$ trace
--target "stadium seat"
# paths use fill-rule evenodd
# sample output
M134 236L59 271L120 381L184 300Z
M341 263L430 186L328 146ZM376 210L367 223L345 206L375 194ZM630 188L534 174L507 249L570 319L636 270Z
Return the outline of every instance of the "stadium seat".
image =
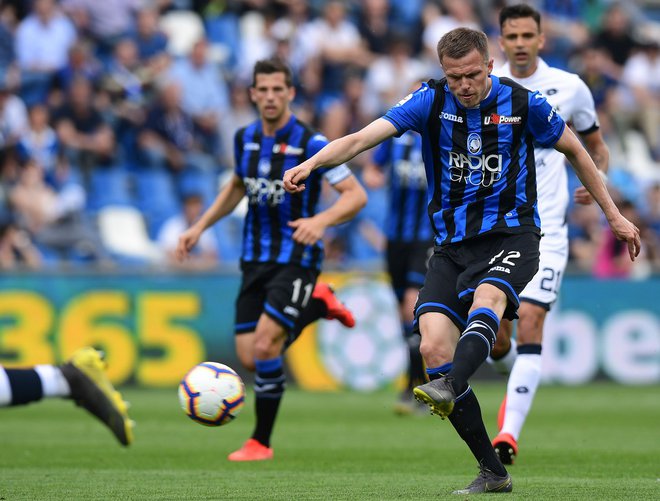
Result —
M107 206L100 210L97 217L100 236L103 244L110 254L120 262L124 259L129 260L141 260L147 262L160 262L164 257L160 250L149 238L142 214L135 207L123 206Z
M151 170L142 170L134 173L134 182L137 208L142 212L146 220L148 233L150 238L154 239L163 223L170 217L176 214L180 211L180 205L171 174L163 170L149 169Z
M168 52L176 57L185 56L189 53L196 41L205 37L204 26L198 15L190 11L172 11L162 16L160 20L160 29L167 35L168 41Z
M102 167L92 170L89 178L88 195L88 209L94 213L107 206L131 206L131 199L129 187L129 178L125 169L121 167Z

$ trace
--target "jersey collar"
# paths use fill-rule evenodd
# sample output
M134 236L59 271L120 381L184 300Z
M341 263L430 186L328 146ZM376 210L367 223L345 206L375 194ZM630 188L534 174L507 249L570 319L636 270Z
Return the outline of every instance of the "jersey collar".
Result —
M297 120L296 116L292 113L287 123L282 127L275 132L275 140L282 135L286 134L290 131ZM258 120L258 128L259 132L263 134L263 129L261 120Z

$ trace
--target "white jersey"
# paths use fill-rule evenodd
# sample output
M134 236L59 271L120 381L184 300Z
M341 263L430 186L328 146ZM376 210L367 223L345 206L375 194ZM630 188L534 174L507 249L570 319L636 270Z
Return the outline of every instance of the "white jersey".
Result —
M598 120L592 95L586 84L575 74L551 67L539 57L537 70L528 78L515 78L511 74L508 62L495 72L497 76L510 78L526 88L542 93L565 121L572 124L579 133L588 133L598 128ZM559 233L564 225L569 200L568 185L564 155L552 148L544 148L536 147L534 153L536 162L538 207L542 230L546 234Z

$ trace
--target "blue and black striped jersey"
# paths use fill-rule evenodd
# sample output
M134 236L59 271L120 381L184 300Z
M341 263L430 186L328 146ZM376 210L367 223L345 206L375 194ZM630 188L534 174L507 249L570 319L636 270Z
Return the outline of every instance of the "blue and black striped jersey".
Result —
M376 150L373 157L373 161L381 170L389 169L390 174L389 207L388 216L386 224L386 233L389 241L406 242L421 241L430 242L433 234L427 212L427 187L426 174L422 157L422 144L420 135L413 132L407 132L399 137L389 139L382 143Z
M541 94L528 90L509 79L490 76L493 88L478 107L468 109L462 106L449 91L445 80L430 81L389 110L384 118L392 123L400 134L412 129L422 134L422 150L428 184L429 196L428 212L436 237L435 244L444 245L457 242L493 231L515 233L527 231L540 232L540 223L537 207L536 180L534 146L551 147L557 142L564 130L565 123Z
M246 189L248 204L243 233L242 262L271 262L295 264L311 268L320 268L323 256L322 243L306 246L295 242L292 237L294 230L286 223L301 218L310 217L315 214L324 175L331 184L336 184L352 174L346 166L339 166L331 169L323 168L315 170L305 182L306 188L302 193L293 195L285 191L282 179L284 172L311 157L328 143L327 139L293 116L288 123L273 136L265 136L259 120L237 131L235 138L236 175L242 179Z

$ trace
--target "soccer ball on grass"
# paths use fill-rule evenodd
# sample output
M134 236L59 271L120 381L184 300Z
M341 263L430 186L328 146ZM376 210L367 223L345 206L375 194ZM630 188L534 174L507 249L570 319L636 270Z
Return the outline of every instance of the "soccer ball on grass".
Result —
M232 369L226 365L214 362L203 362L192 368L184 377L179 385L178 394L181 406L186 415L196 422L208 426L219 426L229 423L239 414L244 404L245 388L240 376Z

